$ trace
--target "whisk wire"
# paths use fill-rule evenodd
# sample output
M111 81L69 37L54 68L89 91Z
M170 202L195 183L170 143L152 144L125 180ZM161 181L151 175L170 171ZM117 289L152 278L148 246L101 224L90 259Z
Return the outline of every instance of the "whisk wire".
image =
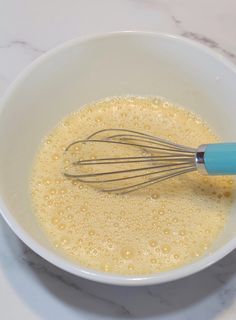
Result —
M125 187L114 188L110 189L101 189L101 191L106 192L113 192L122 194L126 194L131 192L136 191L144 187L146 187L159 182L164 181L171 178L187 173L197 170L193 167L191 168L190 168L170 174L161 176L157 178L151 179L149 181L140 183Z
M151 174L155 174L168 171L175 170L176 170L178 165L180 168L190 164L190 163L185 162L187 163L174 164L158 166L146 167L131 169L123 170L111 171L99 173L81 174L69 174L65 173L66 176L68 177L79 178L77 179L86 178L95 177L111 175L116 175L120 174L129 173L140 171L144 171L158 169L171 167L169 168L171 169L155 171L154 173L146 173L141 176L143 176ZM115 179L109 180L103 180L102 182L114 181L121 180L129 179L132 177L122 177L122 178L114 180ZM90 181L86 181L89 182L98 183L101 181L91 180ZM174 170L170 168L174 166ZM133 177L137 177L139 176L135 176Z
M133 134L140 137L145 137L158 142L158 143L162 143L173 147L175 148L177 147L183 150L186 150L194 152L196 151L194 148L188 147L185 146L180 144L174 143L165 139L160 138L158 137L132 130L124 129L119 129L121 128L115 129L116 128L112 128L108 129L103 129L95 132L88 137L87 140L90 140L96 136L102 133L117 132L122 132L127 133L122 135L120 133L119 136L123 136L129 134ZM110 138L114 137L119 135L111 135L111 136L107 134L105 138L108 139L112 139Z
M83 160L79 160L72 163L74 165L82 165L80 166L87 165L92 165L97 164L95 165L106 164L127 164L131 163L152 162L162 162L167 160L171 162L174 161L180 162L183 161L187 161L192 162L192 158L191 156L187 157L188 156L181 158L182 157L164 156L151 156L149 157L128 157L118 158L120 157L108 158L93 159Z
M89 159L82 159L71 161L70 169L79 170L78 172L65 172L64 175L69 178L78 180L87 183L101 186L99 190L110 192L123 193L127 193L155 183L160 182L173 177L196 170L195 158L196 156L196 149L173 143L163 139L135 131L122 129L106 129L95 132L85 140L78 140L69 144L65 151L67 153L74 145L85 145L89 146L95 144L101 147L103 143L108 146L121 146L126 148L130 147L138 149L143 150L146 155L135 156L111 157L113 156ZM82 172L78 169L88 167L94 168L93 172ZM129 184L119 185L117 186L116 182L124 182ZM140 167L128 167L138 165L143 163L144 165ZM104 170L98 171L99 167L103 168L104 165ZM104 184L111 186L104 189ZM119 166L128 165L125 169ZM114 166L113 170L110 169Z

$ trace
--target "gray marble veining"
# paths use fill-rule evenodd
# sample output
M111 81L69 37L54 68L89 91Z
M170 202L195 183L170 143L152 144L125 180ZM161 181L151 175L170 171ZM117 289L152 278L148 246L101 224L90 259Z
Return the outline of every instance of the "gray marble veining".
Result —
M71 275L55 267L38 256L22 243L13 233L2 219L0 219L0 291L2 299L0 301L0 318L4 320L24 319L28 320L43 319L47 320L102 319L150 319L173 320L236 320L236 250L215 265L199 273L184 279L156 286L130 288L98 284ZM78 36L82 37L99 33L121 30L139 30L165 32L176 34L201 42L236 63L236 43L235 39L236 17L236 2L232 0L219 1L211 0L190 1L186 0L113 0L87 0L55 1L0 0L0 96L4 93L7 87L24 67L49 49L60 43Z

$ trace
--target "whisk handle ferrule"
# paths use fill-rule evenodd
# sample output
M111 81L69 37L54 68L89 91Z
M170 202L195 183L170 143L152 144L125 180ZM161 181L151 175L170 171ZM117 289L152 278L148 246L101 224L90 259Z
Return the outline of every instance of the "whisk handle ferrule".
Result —
M215 144L202 145L198 148L197 154L200 160L198 164L198 158L196 157L197 168L200 169L204 167L208 175L236 175L236 143L219 143Z

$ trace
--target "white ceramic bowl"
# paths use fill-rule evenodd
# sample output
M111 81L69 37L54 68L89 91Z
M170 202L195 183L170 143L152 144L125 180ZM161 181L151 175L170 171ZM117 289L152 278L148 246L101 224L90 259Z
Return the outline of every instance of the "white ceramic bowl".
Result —
M5 220L22 241L42 257L60 268L79 276L101 282L122 285L142 285L160 283L180 278L194 273L210 265L223 257L236 247L236 200L229 221L221 237L206 255L195 262L175 270L148 276L119 276L87 269L71 262L61 255L51 246L39 227L31 209L28 191L28 181L33 157L42 138L60 119L80 106L108 96L127 95L151 95L162 96L196 112L209 122L226 141L236 140L236 71L234 66L218 55L201 45L183 38L169 35L137 32L122 32L81 40L74 40L59 47L40 57L25 70L10 87L1 104L0 125L0 210Z

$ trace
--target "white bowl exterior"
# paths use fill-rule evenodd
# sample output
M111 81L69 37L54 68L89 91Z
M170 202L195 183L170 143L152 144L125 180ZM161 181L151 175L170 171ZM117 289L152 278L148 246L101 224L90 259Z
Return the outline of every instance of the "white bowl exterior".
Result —
M197 261L181 268L155 275L140 277L127 277L107 274L89 270L72 263L62 256L51 246L39 227L31 208L28 187L28 181L33 158L41 140L63 116L92 101L115 95L144 95L162 96L199 114L208 121L225 140L232 141L236 136L235 116L236 112L236 72L233 66L222 58L204 47L182 38L160 34L129 32L124 32L87 39L83 41L75 40L55 49L33 63L10 87L1 107L0 120L0 207L3 216L15 232L26 244L43 257L61 268L80 276L98 281L123 285L139 285L159 283L179 278L198 271L221 258L236 247L236 204L234 204L230 220L223 234L210 253Z

